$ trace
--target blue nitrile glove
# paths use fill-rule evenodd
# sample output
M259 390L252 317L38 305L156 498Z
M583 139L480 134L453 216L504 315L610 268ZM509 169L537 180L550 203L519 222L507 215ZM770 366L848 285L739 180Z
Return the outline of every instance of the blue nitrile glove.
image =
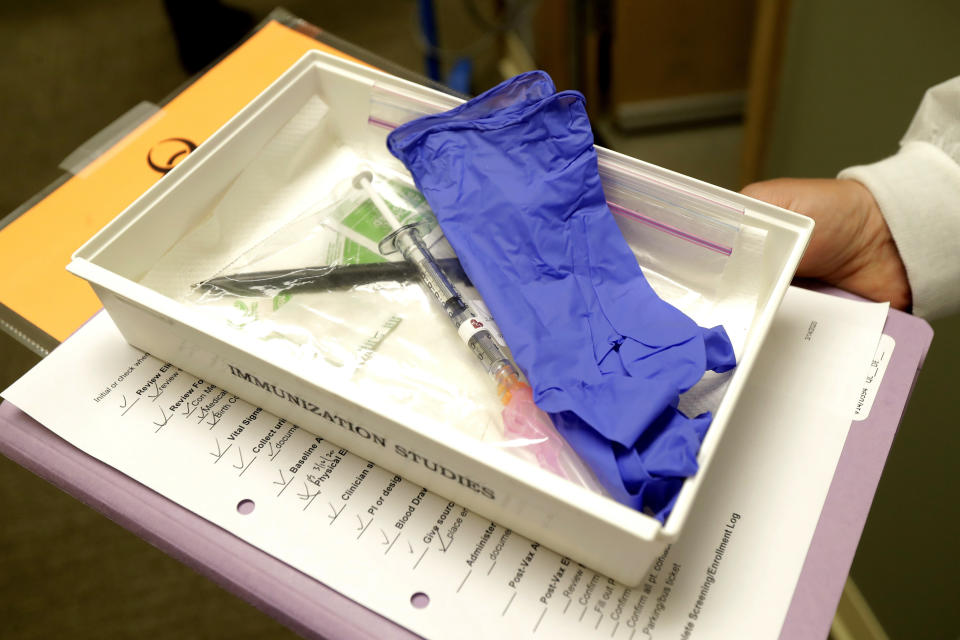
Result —
M389 150L407 166L436 215L448 239L500 327L515 358L532 385L535 400L616 499L665 520L684 478L697 471L696 455L711 418L709 413L689 419L676 409L679 394L693 386L707 369L724 372L736 365L733 350L723 328L702 329L680 311L656 297L609 212L600 181L593 138L582 95L571 91L557 93L548 75L533 71L509 80L449 112L424 117L399 127L388 137Z

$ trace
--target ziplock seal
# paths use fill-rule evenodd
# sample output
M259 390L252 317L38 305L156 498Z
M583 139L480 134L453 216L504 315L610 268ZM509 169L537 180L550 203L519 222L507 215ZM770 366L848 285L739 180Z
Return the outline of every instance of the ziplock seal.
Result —
M675 237L691 242L705 248L730 257L733 248L711 242L698 237L671 226L656 221L608 200L607 204L613 214L629 217Z
M598 167L608 205L615 214L629 217L662 231L710 250L729 256L740 228L743 209L727 202L707 197L683 188L677 184L658 179L637 171L626 165L624 161L603 149L598 149Z
M608 205L613 214L638 221L656 230L725 256L730 256L739 227L738 217L743 215L744 209L729 202L704 196L686 189L675 183L651 177L631 169L604 149L598 148L598 167ZM460 103L455 99L441 102L428 100L379 84L374 84L371 91L368 125L388 131L417 118L450 109Z

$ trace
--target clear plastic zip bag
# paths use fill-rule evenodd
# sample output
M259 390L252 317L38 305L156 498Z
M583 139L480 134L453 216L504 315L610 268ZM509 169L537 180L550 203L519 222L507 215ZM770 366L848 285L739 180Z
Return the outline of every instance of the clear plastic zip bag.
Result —
M382 412L400 404L417 416L455 428L488 445L498 446L595 491L603 492L593 476L554 429L547 416L534 405L528 388L511 364L492 370L477 345L480 339L509 362L509 352L492 319L460 267L422 195L399 176L372 170L358 163L356 174L372 177L365 192L354 179L341 181L310 207L192 289L186 300L230 329L269 343L278 359L307 363L315 380L331 376L347 382ZM438 285L399 252L387 251L382 243L396 227L415 227L421 243L463 305L454 327L450 303L443 308L438 303Z

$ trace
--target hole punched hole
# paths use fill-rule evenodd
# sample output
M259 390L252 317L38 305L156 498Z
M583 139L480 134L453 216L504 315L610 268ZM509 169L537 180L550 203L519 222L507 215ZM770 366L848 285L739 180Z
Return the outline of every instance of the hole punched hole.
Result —
M416 592L411 596L410 601L413 607L418 609L422 609L428 606L430 602L430 598L426 593L420 592Z

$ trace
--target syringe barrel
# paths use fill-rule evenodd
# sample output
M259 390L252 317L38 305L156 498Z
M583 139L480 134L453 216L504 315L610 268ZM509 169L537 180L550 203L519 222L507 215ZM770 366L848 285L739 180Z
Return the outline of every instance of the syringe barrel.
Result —
M457 330L462 339L482 363L489 375L497 380L499 373L502 377L505 368L516 375L516 369L483 321L462 298L457 290L444 273L424 243L418 230L414 227L400 229L394 239L394 243L405 259L416 267L421 281L435 298L444 310Z
M394 243L405 259L417 269L420 280L443 307L451 317L455 309L446 309L450 300L461 300L456 288L446 276L424 243L417 228L412 226L402 228L395 236Z

